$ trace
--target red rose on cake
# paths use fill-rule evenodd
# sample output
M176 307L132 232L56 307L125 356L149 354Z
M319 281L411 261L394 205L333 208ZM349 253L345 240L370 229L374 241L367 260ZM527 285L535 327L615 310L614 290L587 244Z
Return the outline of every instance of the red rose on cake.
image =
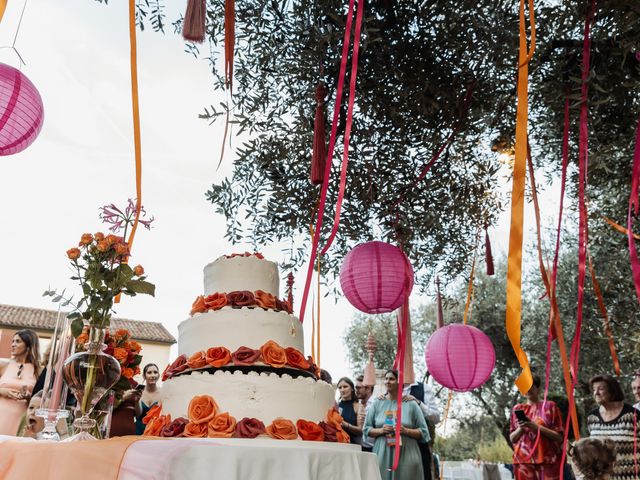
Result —
M318 423L322 429L324 433L324 440L331 442L337 442L337 429L335 425L322 421Z
M262 356L264 363L276 368L281 368L285 366L287 362L287 358L285 350L281 347L275 342L270 340L264 344L261 348Z
M164 381L177 373L180 373L188 368L186 355L182 354L174 360L175 361L164 370L162 378Z
M276 418L270 425L266 427L266 433L273 438L277 439L290 440L297 439L298 435L297 434L295 425L289 420L282 418Z
M298 368L302 370L309 370L310 366L309 362L305 358L301 352L291 346L285 349L287 360L288 365L294 368Z
M214 416L215 417L208 422L208 436L211 438L227 438L232 436L236 427L236 420L226 412Z
M254 294L255 299L257 306L261 307L265 309L275 309L276 305L276 298L272 294L265 292L261 290L256 290Z
M207 311L210 310L218 310L222 308L228 304L228 299L224 293L214 293L204 297L204 303Z
M253 293L249 291L234 291L226 294L228 304L236 308L248 307L256 305L255 297Z
M185 427L189 422L185 417L181 417L174 420L163 428L160 434L161 437L180 437L184 433Z
M227 365L231 360L231 356L230 352L227 348L223 347L212 347L207 350L206 355L206 363L214 367L221 367Z
M266 432L266 429L264 423L258 419L254 418L245 417L241 421L237 423L235 432L233 436L237 438L256 438L257 436Z
M324 431L317 423L301 419L296 422L297 429L299 434L302 439L308 441L324 441Z
M194 396L188 407L188 417L191 423L199 424L203 423L206 424L218 413L218 405L212 397L208 395Z
M248 366L252 365L260 359L261 354L261 350L256 350L243 346L241 346L233 353L232 358L234 365L239 366Z

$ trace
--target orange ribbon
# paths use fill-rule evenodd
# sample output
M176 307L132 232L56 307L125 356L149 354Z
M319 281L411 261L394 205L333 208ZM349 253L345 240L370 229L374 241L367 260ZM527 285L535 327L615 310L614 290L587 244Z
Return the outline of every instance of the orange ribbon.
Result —
M629 230L607 217L603 215L601 215L604 220L612 227L616 230L623 234L628 236L629 234ZM639 234L633 233L633 235L634 239L639 240L640 240L640 236Z
M605 306L599 283L596 278L590 254L587 252L588 265L598 305L603 318L605 335L607 335L609 347L614 367L615 373L618 377L621 373L621 369L615 346L613 334L611 330L607 310Z
M1 21L5 12L7 5L7 0L0 0L0 21Z
M507 280L506 318L505 323L506 332L522 370L515 383L522 394L526 393L532 385L532 377L528 358L521 346L522 268L522 256L525 182L527 147L528 97L528 63L532 56L535 49L535 28L533 4L533 0L529 0L529 11L531 34L531 47L527 50L527 42L524 0L520 0L520 23L519 64L517 90L518 94L516 128L515 156L513 178L511 219L509 245Z

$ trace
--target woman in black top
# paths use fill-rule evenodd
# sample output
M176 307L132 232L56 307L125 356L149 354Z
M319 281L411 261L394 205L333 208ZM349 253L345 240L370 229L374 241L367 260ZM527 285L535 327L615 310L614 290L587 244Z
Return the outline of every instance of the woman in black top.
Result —
M337 385L340 396L340 402L338 403L339 411L343 418L342 427L349 435L353 444L362 444L362 425L358 425L358 414L361 407L355 394L355 387L352 381L348 377L344 377L339 380Z

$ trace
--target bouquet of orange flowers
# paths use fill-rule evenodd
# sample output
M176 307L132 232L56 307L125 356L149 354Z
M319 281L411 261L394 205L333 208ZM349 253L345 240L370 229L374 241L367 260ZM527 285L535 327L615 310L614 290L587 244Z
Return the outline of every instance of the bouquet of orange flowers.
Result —
M116 392L116 396L120 397L124 391L131 389L138 384L132 378L141 372L140 367L142 356L140 352L142 348L140 344L132 339L130 332L126 329L118 329L112 336L109 331L106 332L104 340L106 347L104 353L111 355L117 359L120 364L121 370L121 375L117 383L111 388ZM84 351L89 338L89 328L85 326L82 332L76 339L76 351Z

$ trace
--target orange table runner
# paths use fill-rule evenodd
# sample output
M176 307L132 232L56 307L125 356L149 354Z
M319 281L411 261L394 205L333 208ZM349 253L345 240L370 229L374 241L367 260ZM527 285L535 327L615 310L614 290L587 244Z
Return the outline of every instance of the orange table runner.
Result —
M99 441L83 441L66 443L42 442L27 442L11 441L3 442L0 446L0 477L4 480L25 480L35 478L46 478L50 480L67 480L77 478L85 480L117 480L121 464L128 447L133 443L140 440L149 440L151 437L133 436L128 436Z

